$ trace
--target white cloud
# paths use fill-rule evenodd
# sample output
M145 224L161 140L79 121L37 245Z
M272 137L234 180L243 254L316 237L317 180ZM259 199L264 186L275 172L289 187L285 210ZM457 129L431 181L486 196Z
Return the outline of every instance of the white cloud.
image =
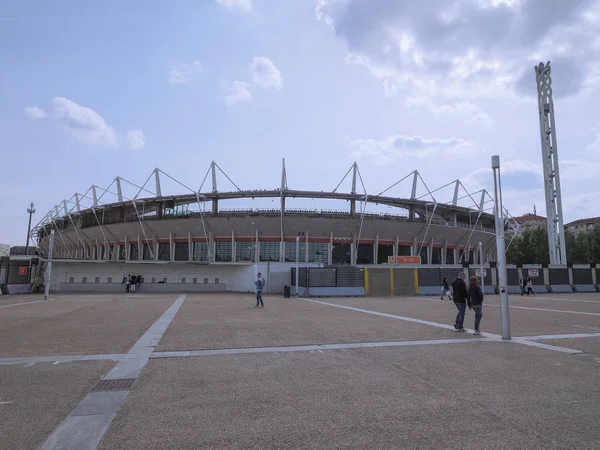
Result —
M31 118L33 113L36 118L47 118L61 123L64 132L73 136L90 147L110 147L117 148L121 146L123 139L115 132L114 128L107 123L103 117L88 107L81 106L74 102L64 97L55 97L53 100L53 108L52 113L48 115L44 111L37 107L29 108L25 108L26 114ZM143 148L144 144L144 137L141 130L133 130L128 133L125 139L130 148Z
M227 93L225 97L225 105L230 106L249 101L252 99L252 90L256 88L267 90L278 90L282 88L283 84L282 76L281 72L270 59L263 57L256 57L249 63L249 72L251 77L251 81L241 81L237 80L233 82L231 86L226 89Z
M452 100L501 98L512 95L535 97L535 82L533 68L539 61L551 57L554 66L561 74L561 81L555 89L555 95L572 96L589 90L600 83L600 48L596 48L598 0L580 0L576 2L557 2L547 9L544 0L515 1L511 0L431 0L425 2L400 2L396 0L363 1L359 0L317 0L317 18L333 27L337 35L347 46L349 62L363 66L382 83L387 94L408 93L412 96L429 98L436 104L446 104Z
M145 144L145 137L142 130L133 130L128 132L125 138L127 144L130 149L136 150L144 148Z
M246 13L252 12L253 9L252 0L216 0L216 2L227 9L236 10Z
M199 61L194 61L189 64L179 64L171 63L174 67L170 70L168 80L170 84L188 84L194 80L198 77L202 70L202 66Z
M251 62L249 67L253 84L265 89L281 89L283 84L280 70L275 66L271 60L265 57L255 57Z
M374 159L377 164L382 165L389 164L403 157L412 157L421 158L441 156L460 155L464 155L469 153L474 150L472 144L465 140L458 138L424 138L420 136L411 136L399 135L384 138L379 140L375 139L361 139L349 141L350 147L354 149L352 156L357 159L366 158Z
M43 110L36 106L32 106L34 107L25 107L24 110L26 115L31 119L43 119L47 117L47 113Z
M484 113L479 113L481 114L476 114L476 115L469 119L465 120L465 123L471 125L478 125L486 127L492 125L493 121L488 115Z
M239 81L234 81L231 87L227 88L227 94L225 97L225 104L228 106L233 106L237 104L250 101L252 99L252 95L250 89L251 86L250 83Z

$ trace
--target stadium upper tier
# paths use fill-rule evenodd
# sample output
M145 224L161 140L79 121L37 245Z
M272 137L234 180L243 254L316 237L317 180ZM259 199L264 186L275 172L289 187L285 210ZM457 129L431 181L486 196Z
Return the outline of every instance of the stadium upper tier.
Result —
M195 191L178 182L191 192L178 195L162 195L161 176L177 181L157 168L141 187L117 177L106 190L93 185L85 194L77 194L55 206L33 230L43 255L47 253L50 230L56 230L55 250L63 257L74 255L100 259L101 247L109 248L134 242L150 246L161 243L183 241L204 241L214 248L214 242L225 239L267 241L277 240L283 243L302 234L307 242L329 240L351 240L355 246L381 241L394 243L396 255L400 241L414 247L411 253L419 252L419 248L445 245L449 248L472 247L474 242L493 242L494 216L490 213L492 200L484 189L471 195L458 180L445 186L454 187L454 197L450 203L437 202L434 190L418 198L415 191L421 175L416 171L404 178L412 182L411 195L407 198L384 195L391 187L376 195L356 192L357 181L362 181L357 164L353 165L342 181L352 172L352 193L337 192L339 185L332 191L294 190L287 187L285 164L282 169L281 187L277 189L241 190L232 182L236 190L223 192L217 191L216 172L219 168L213 161L206 176L212 171L212 192ZM344 211L286 208L286 199L322 199L344 201L350 206ZM278 209L264 209L220 210L220 206L228 200L278 198ZM367 204L384 205L398 210L399 214L367 213ZM140 189L134 197L128 198L123 194L122 183L128 183ZM282 243L279 260L284 261L286 252ZM147 186L153 177L155 189L151 192ZM474 205L470 207L458 204L465 199ZM95 258L90 256L89 248L97 249ZM460 189L467 193L459 198ZM112 196L115 201L107 201ZM508 218L505 223L510 226Z

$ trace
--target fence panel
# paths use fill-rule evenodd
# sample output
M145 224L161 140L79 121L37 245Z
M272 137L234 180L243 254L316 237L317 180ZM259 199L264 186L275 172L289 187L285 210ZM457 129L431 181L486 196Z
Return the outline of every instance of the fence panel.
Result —
M368 272L369 281L368 279L369 293L370 296L391 296L390 273L390 268L384 268L380 269L376 268L370 268Z
M364 269L360 268L352 267L337 267L337 287L364 287Z
M416 294L415 290L414 269L412 268L406 268L402 269L398 268L399 269L393 269L394 289L394 296L412 296Z
M308 268L308 279L309 287L336 287L336 268Z

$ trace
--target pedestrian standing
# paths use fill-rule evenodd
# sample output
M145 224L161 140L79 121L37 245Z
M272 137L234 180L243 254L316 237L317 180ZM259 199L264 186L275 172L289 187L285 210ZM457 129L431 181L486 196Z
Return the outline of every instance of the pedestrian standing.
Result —
M479 281L477 277L471 277L468 292L468 296L467 300L469 309L473 310L475 314L474 323L474 335L480 335L480 324L482 316L482 308L484 295L479 284Z
M262 291L265 284L265 281L260 272L257 274L257 278L255 282L257 303L255 307L259 307L264 308L264 305L262 297Z
M137 277L135 275L131 275L130 280L130 291L135 293L136 291L136 281Z
M523 277L522 277L519 282L519 284L521 292L521 296L523 296L525 294L526 286L526 279Z
M449 282L448 284L447 278L444 278L442 282L442 293L441 298L443 301L444 297L444 296L448 296L448 300L452 300L451 292L449 286Z
M458 313L456 317L454 327L457 331L462 332L466 331L463 326L468 295L467 287L465 282L466 276L465 272L461 272L452 284L453 292L453 299L454 303L458 310Z

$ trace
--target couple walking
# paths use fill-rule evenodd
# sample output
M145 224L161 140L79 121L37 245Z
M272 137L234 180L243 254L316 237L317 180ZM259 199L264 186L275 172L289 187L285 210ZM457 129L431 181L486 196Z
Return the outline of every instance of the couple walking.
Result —
M466 274L462 271L452 284L453 290L453 300L458 310L454 326L455 329L460 332L465 332L466 330L463 325L467 307L475 312L474 327L474 335L480 335L480 324L482 316L482 307L484 295L478 283L478 277L470 277L470 284L468 288L465 282Z

